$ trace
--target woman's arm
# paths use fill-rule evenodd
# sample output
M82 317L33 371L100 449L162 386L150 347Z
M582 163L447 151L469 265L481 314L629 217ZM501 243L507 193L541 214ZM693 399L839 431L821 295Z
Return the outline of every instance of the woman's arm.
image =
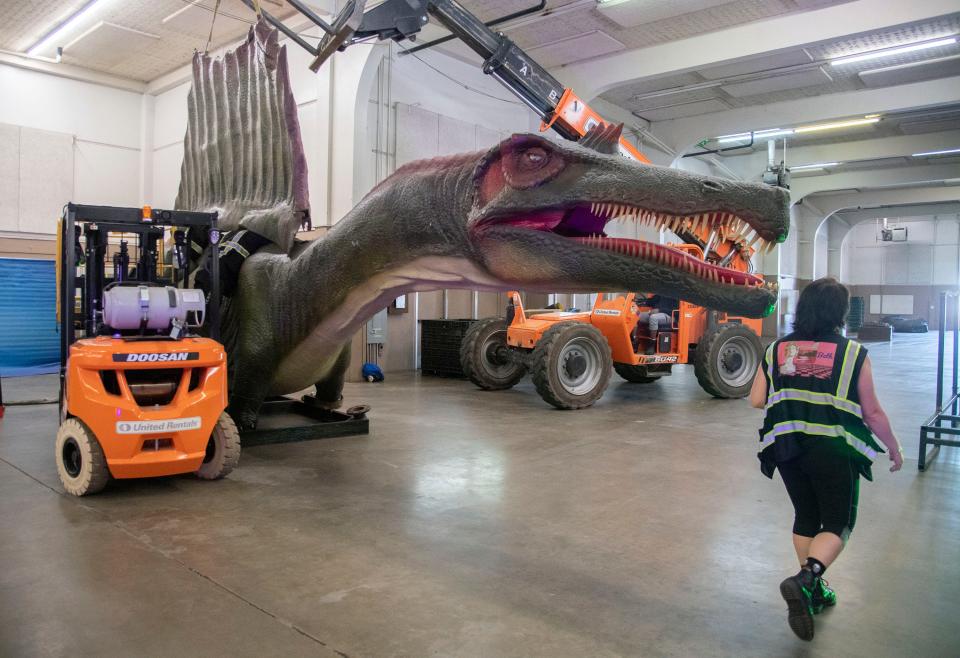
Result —
M868 355L864 361L857 384L859 397L865 423L868 427L887 448L892 465L889 471L894 472L901 468L903 459L902 448L890 425L889 420L876 395L872 373L871 362Z
M766 405L767 397L767 381L762 365L757 370L749 396L751 405L755 408L762 408Z

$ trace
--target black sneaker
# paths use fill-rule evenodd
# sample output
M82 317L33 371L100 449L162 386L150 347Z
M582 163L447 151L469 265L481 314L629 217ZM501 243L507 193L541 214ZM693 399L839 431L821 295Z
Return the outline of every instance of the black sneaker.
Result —
M803 569L796 575L788 578L781 582L780 587L781 594L788 606L788 623L795 634L802 640L809 641L814 638L814 627L812 595L817 586L816 578L810 570Z
M824 608L835 606L837 602L837 596L834 590L829 587L829 583L822 578L818 578L816 586L811 597L813 610L814 614L819 614Z

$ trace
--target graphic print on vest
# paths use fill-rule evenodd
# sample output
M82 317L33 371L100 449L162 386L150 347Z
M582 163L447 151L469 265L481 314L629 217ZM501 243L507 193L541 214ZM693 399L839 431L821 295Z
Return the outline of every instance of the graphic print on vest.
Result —
M778 368L781 375L791 376L812 377L820 379L829 379L833 372L837 349L837 344L830 342L800 341L786 341L779 344L777 358Z

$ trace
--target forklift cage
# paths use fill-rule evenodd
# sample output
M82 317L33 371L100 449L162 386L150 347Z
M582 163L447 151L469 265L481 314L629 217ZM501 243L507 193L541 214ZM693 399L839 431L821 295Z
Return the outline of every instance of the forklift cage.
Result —
M63 410L67 362L70 346L77 341L78 321L86 337L90 337L97 329L102 312L102 286L107 283L104 262L106 241L98 243L99 236L115 232L135 234L138 238L138 246L142 251L145 240L157 240L157 228L170 227L206 229L211 247L208 252L211 283L206 322L208 334L213 340L219 340L220 309L219 270L219 248L220 233L217 227L218 213L153 209L148 206L140 208L87 205L68 203L58 230L57 314L60 337L60 409L62 415ZM85 272L83 276L77 277L78 253L80 247L81 228L87 244L84 250ZM80 289L80 309L82 318L78 318L76 311L78 285ZM97 237L91 236L90 231L103 231ZM183 273L181 284L186 282L186 273Z

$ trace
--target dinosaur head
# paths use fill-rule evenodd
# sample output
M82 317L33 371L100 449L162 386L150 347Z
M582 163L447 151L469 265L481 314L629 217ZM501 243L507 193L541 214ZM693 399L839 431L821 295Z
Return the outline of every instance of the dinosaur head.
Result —
M760 277L702 261L678 249L646 241L607 237L605 230L611 221L624 220L674 230L686 227L716 229L719 234L766 250L785 239L789 222L787 191L781 188L698 175L687 172L633 162L613 153L620 127L585 136L580 144L559 144L531 134L514 135L489 151L474 172L473 202L468 221L468 235L487 270L497 278L521 288L570 291L643 291L681 298L706 307L752 317L767 316L775 306L777 292Z

